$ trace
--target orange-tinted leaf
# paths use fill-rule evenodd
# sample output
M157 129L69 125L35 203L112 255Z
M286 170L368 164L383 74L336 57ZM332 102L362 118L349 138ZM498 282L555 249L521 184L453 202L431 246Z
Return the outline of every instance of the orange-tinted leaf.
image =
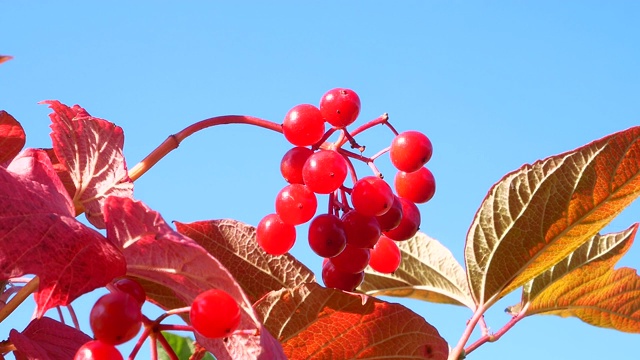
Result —
M178 231L194 240L214 256L232 273L249 297L253 303L269 292L275 289L286 288L292 288L307 282L315 282L314 273L292 256L288 254L277 256L270 255L263 251L255 239L255 228L234 220L213 220L190 223L188 224L175 222Z
M26 137L24 130L18 121L12 116L4 110L0 110L0 164L7 162L16 156L25 145Z
M624 239L604 256L577 268L548 286L539 295L533 299L526 310L526 315L541 314L549 314L558 315L563 317L574 316L590 324L601 327L610 328L625 332L640 333L640 278L635 269L627 268L614 269L615 265L630 247L637 230L637 224Z
M402 259L400 266L393 274L384 274L374 271L370 267L365 270L365 279L359 289L368 295L381 296L408 297L431 302L452 304L466 306L474 310L475 306L468 287L465 271L448 249L436 240L422 233L418 233L411 239L397 243L401 251Z
M132 197L133 191L133 183L129 177L123 153L124 134L121 128L110 122L90 116L84 109L77 105L69 107L57 101L43 101L55 111L50 116L52 133L53 149L60 165L64 167L74 184L75 192L71 194L76 209L83 209L88 220L95 226L99 228L105 228L102 207L108 196ZM67 178L66 174L61 176L63 180ZM69 186L65 187L70 190Z
M448 345L440 336L437 330L429 324L421 317L402 305L386 302L364 295L347 293L333 289L326 289L313 282L291 289L284 289L270 293L255 304L255 309L263 316L263 322L270 332L280 340L287 356L291 359L375 359L447 359Z
M567 256L592 237L607 224L640 194L640 127L635 127L608 136L572 151L535 162L507 175L492 187L475 216L467 237L465 252L465 259L472 293L477 303L493 302L534 278Z
M12 56L4 55L0 55L0 64L9 60L13 59L13 57Z

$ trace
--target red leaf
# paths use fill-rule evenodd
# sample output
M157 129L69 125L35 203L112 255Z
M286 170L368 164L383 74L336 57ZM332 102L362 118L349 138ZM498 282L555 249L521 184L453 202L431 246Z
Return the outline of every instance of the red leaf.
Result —
M103 286L114 278L125 274L125 265L123 255L100 234L77 221L73 216L73 206L44 151L28 149L13 160L6 169L0 167L0 279L4 279L33 273L40 277L40 284L35 296L38 317L42 316L49 308L59 305L66 305L82 294Z
M229 293L238 303L243 311L239 330L254 331L260 335L233 335L225 341L221 339L206 339L196 334L198 342L214 354L217 359L275 359L283 357L281 348L261 324L245 293L228 271L221 263L193 240L174 231L162 218L160 214L150 209L141 202L126 198L108 197L104 209L108 238L123 248L123 252L127 260L128 275L145 280L141 283L149 287L149 282L159 284L146 295L162 307L169 298L168 289L185 304L191 304L194 298L203 291L213 288L221 289ZM156 293L163 295L155 298ZM183 317L187 323L189 317Z
M2 109L0 112L0 164L10 160L16 156L25 145L26 137L25 133L19 122L12 116Z
M55 111L50 115L51 123L53 147L56 157L69 174L75 186L75 192L71 194L75 205L79 209L84 209L87 219L95 226L99 228L105 228L102 209L105 199L109 196L132 197L133 191L133 183L128 176L126 164L123 154L124 134L121 128L108 121L90 116L84 109L76 104L71 108L57 101L43 101Z
M33 320L21 333L15 330L11 330L9 339L16 348L15 354L16 360L37 359L62 360L72 359L79 348L85 343L91 340L89 336L79 330L47 317Z
M13 57L12 56L4 55L0 55L0 64L9 60L13 59Z
M435 328L429 324L421 317L402 305L386 302L364 295L348 293L333 289L323 288L317 284L311 283L294 288L271 292L255 304L256 309L263 317L265 326L281 340L286 355L292 359L421 359L446 360L448 353L448 345Z

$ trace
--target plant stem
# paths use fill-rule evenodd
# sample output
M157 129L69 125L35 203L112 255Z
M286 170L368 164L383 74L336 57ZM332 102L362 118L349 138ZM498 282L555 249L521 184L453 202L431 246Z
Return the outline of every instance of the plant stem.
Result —
M247 124L262 127L273 131L282 133L282 125L276 123L255 117L239 115L226 115L206 119L193 124L185 128L179 132L170 136L139 163L129 170L129 176L133 182L139 178L151 168L160 160L170 152L178 147L181 142L188 137L196 132L209 127L226 124Z
M39 287L39 277L37 276L30 280L27 284L20 289L16 294L5 306L0 309L0 322L7 318L15 309Z
M177 355L162 333L158 333L157 340L161 345L164 349L171 360L179 360L178 356Z
M491 334L489 333L485 334L471 345L465 349L465 354L468 354L476 349L483 344L489 342L494 342L498 340L509 330L518 322L526 316L526 312L529 304L528 304L523 307L521 311L508 322L500 329L495 333Z
M475 311L472 317L468 322L466 327L457 345L453 348L449 354L448 360L458 360L463 359L462 355L464 354L464 347L468 341L478 323L482 318L486 309L485 304L481 304Z

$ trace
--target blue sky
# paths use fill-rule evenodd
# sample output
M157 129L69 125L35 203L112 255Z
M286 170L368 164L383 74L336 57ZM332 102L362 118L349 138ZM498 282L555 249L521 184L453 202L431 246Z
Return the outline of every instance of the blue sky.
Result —
M1 1L0 54L14 55L15 59L0 66L0 107L15 116L26 127L29 147L50 147L48 109L37 102L50 98L85 107L91 114L112 121L125 128L125 153L130 168L169 135L196 121L221 114L247 114L280 122L289 109L298 103L317 103L324 92L335 87L350 87L359 93L362 101L361 122L387 112L398 130L415 129L425 132L433 142L434 154L429 166L438 181L435 199L422 206L423 231L447 245L461 262L464 239L472 218L490 186L504 174L534 160L562 152L640 123L640 3L629 1L539 1L533 2L463 1L349 2L175 2L115 2L107 6L92 2L33 3ZM273 208L274 197L285 184L278 173L279 160L290 145L278 134L245 126L233 125L208 130L191 137L135 184L135 196L162 213L165 219L184 222L231 217L254 225ZM525 319L496 343L483 346L467 358L472 359L579 359L626 358L636 351L637 336L592 327L574 319L545 316ZM404 303L433 323L447 340L455 345L470 314L466 309L409 301ZM635 203L607 228L616 232L640 220L640 206ZM517 300L511 296L486 315L489 326L496 331L509 319L501 310ZM361 139L374 152L391 142L388 131L375 129ZM315 271L320 269L320 259L312 255L302 238L292 252ZM10 327L22 328L32 311L27 309L0 324L0 338L6 338ZM620 265L640 267L640 246L633 247ZM96 295L90 294L79 301L79 311L90 307ZM377 162L389 179L394 172L387 160Z

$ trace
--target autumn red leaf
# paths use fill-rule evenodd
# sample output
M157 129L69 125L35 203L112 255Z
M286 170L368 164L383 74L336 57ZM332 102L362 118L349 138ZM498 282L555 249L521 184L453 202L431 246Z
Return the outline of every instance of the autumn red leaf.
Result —
M12 56L4 55L0 55L0 64L2 63L10 60L14 58Z
M69 107L57 101L43 101L54 111L50 116L52 133L53 149L57 159L64 168L73 182L74 188L70 194L77 210L85 212L88 220L95 226L99 228L105 227L102 211L103 204L108 196L132 197L133 191L133 183L128 175L126 164L123 154L124 134L122 129L111 122L90 116L86 110L77 105ZM60 177L65 178L66 174Z
M183 303L190 305L195 297L202 292L213 288L222 289L231 295L238 303L243 313L239 329L248 332L254 331L257 335L233 335L224 341L220 339L206 339L196 333L197 341L219 359L276 359L281 357L282 349L260 322L248 298L240 286L229 272L219 261L193 240L173 230L162 218L159 213L150 209L140 201L111 196L106 200L104 211L108 238L122 248L127 261L127 275L145 280L141 283L147 291L148 299L166 309L165 305L170 292ZM160 286L149 288L151 282ZM158 294L164 294L161 298L154 297ZM188 322L188 317L182 317Z
M302 284L315 281L314 273L299 261L289 254L274 256L266 253L259 245L256 240L255 227L233 220L213 220L188 223L174 222L178 231L194 240L220 261L236 278L253 303L274 289L284 288L292 288Z
M472 294L478 304L490 304L534 278L567 256L591 238L640 195L640 127L635 127L605 137L572 151L535 162L505 176L491 188L475 216L467 237L465 258Z
M281 342L286 355L291 359L364 359L377 358L400 359L423 359L446 360L448 353L448 345L435 328L429 324L420 316L400 304L388 303L366 295L347 293L338 290L324 288L317 284L313 283L299 286L294 289L284 289L270 293L255 304L256 310L262 315L264 324Z
M77 351L82 345L91 340L89 336L79 330L47 317L32 320L22 333L14 329L10 333L9 340L16 349L14 353L16 360L38 359L59 360L65 360L72 359Z
M60 305L67 305L80 295L105 285L114 278L124 275L126 267L121 252L96 231L87 227L75 219L72 202L52 167L50 160L44 151L28 149L13 160L6 169L0 167L0 251L0 279L6 279L31 274L39 275L40 284L35 296L37 307L36 316L42 316L47 309Z
M0 165L9 161L16 156L25 145L26 137L24 130L18 121L12 116L4 110L0 110Z

